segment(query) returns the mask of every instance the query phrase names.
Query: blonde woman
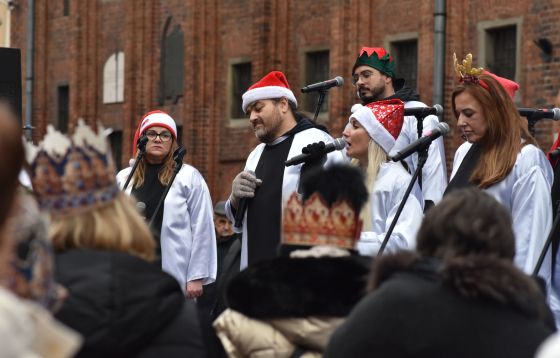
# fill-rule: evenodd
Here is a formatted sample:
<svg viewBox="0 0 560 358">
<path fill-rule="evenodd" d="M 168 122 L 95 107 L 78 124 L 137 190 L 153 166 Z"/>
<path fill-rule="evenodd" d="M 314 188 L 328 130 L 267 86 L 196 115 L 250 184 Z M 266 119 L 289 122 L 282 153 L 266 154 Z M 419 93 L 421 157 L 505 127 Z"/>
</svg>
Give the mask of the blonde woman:
<svg viewBox="0 0 560 358">
<path fill-rule="evenodd" d="M 388 154 L 394 145 L 402 127 L 404 111 L 404 104 L 399 100 L 388 100 L 371 103 L 354 111 L 343 133 L 347 143 L 346 154 L 351 158 L 353 163 L 361 167 L 366 175 L 366 183 L 370 196 L 369 201 L 361 213 L 363 220 L 363 226 L 361 238 L 357 245 L 357 249 L 364 255 L 375 255 L 378 251 L 400 204 L 403 198 L 411 176 L 400 163 L 395 163 L 389 160 Z M 417 185 L 409 197 L 387 244 L 387 251 L 394 251 L 400 249 L 413 249 L 415 245 L 415 237 L 423 216 L 422 200 L 422 193 Z"/>
<path fill-rule="evenodd" d="M 102 130 L 96 133 L 80 122 L 75 133 L 70 139 L 49 127 L 47 135 L 38 148 L 31 149 L 31 177 L 41 209 L 48 211 L 51 218 L 49 234 L 55 250 L 56 280 L 68 290 L 68 296 L 56 316 L 61 321 L 79 332 L 84 338 L 84 345 L 76 357 L 151 357 L 202 356 L 204 352 L 194 303 L 187 301 L 175 279 L 151 263 L 155 256 L 155 243 L 148 228 L 129 197 L 119 191 L 114 178 L 114 169 Z M 49 168 L 58 173 L 58 177 L 50 178 L 38 173 L 50 172 Z"/>
</svg>

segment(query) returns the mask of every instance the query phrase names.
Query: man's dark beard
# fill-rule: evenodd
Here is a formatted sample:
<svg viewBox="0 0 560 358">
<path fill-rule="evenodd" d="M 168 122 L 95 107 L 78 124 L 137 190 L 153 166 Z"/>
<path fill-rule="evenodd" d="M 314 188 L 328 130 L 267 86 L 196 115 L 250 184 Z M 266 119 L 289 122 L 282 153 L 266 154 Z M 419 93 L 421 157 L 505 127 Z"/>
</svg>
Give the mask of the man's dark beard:
<svg viewBox="0 0 560 358">
<path fill-rule="evenodd" d="M 358 90 L 358 96 L 360 99 L 362 103 L 362 105 L 366 105 L 373 102 L 382 100 L 384 99 L 383 97 L 384 89 L 377 89 L 375 92 L 370 89 L 370 91 L 374 94 L 371 96 L 363 96 L 360 94 L 360 90 Z"/>
</svg>

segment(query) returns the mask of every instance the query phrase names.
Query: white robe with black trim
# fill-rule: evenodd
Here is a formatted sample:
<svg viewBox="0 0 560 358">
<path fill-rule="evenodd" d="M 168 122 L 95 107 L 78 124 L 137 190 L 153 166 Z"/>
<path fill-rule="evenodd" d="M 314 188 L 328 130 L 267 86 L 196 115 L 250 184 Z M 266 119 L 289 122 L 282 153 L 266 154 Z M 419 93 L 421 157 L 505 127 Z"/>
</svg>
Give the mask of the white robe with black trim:
<svg viewBox="0 0 560 358">
<path fill-rule="evenodd" d="M 304 147 L 310 144 L 322 141 L 326 143 L 334 140 L 328 133 L 316 128 L 311 128 L 302 131 L 295 134 L 293 140 L 288 156 L 288 159 L 301 154 Z M 284 172 L 282 186 L 282 208 L 292 193 L 296 191 L 298 187 L 301 169 L 304 164 L 300 164 L 284 168 Z M 247 213 L 245 213 L 242 228 L 234 228 L 238 232 L 242 232 L 241 269 L 246 268 L 248 261 L 247 236 Z M 265 147 L 265 143 L 260 143 L 249 155 L 244 170 L 248 170 L 255 171 L 261 155 Z M 335 162 L 341 162 L 345 161 L 344 157 L 340 151 L 335 151 L 328 154 L 325 166 Z M 230 199 L 226 203 L 226 215 L 233 223 L 235 220 L 231 207 Z M 278 164 L 283 165 L 283 163 Z"/>
</svg>

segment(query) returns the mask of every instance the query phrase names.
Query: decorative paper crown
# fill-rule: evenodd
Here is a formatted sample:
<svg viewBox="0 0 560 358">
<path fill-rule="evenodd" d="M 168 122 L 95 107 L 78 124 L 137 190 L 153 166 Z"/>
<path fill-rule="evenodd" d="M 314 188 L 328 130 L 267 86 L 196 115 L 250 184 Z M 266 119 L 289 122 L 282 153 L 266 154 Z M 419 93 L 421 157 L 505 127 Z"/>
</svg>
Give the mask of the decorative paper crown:
<svg viewBox="0 0 560 358">
<path fill-rule="evenodd" d="M 359 57 L 358 57 L 352 70 L 352 74 L 357 67 L 363 65 L 371 67 L 376 69 L 392 78 L 396 78 L 395 69 L 395 64 L 392 57 L 385 49 L 380 47 L 378 48 L 362 47 Z"/>
<path fill-rule="evenodd" d="M 481 68 L 472 68 L 472 54 L 467 54 L 466 58 L 462 62 L 462 64 L 458 63 L 456 55 L 454 52 L 453 58 L 455 71 L 459 77 L 459 82 L 468 82 L 478 84 L 488 91 L 489 89 L 488 85 L 484 81 L 479 79 L 479 76 L 483 74 L 493 77 L 504 89 L 513 100 L 516 92 L 520 87 L 517 83 L 506 78 L 501 77 L 494 74 Z"/>
<path fill-rule="evenodd" d="M 119 192 L 115 179 L 115 171 L 111 156 L 106 140 L 103 127 L 99 125 L 97 134 L 80 119 L 74 135 L 70 138 L 55 130 L 51 124 L 47 128 L 47 133 L 41 143 L 37 146 L 28 143 L 26 150 L 27 159 L 31 166 L 31 180 L 41 209 L 48 211 L 52 215 L 62 216 L 69 214 L 74 214 L 104 205 L 113 200 Z"/>
<path fill-rule="evenodd" d="M 283 226 L 283 244 L 305 246 L 310 246 L 323 245 L 334 246 L 345 249 L 354 249 L 355 243 L 359 238 L 362 226 L 362 223 L 357 212 L 345 201 L 337 201 L 329 208 L 328 206 L 318 193 L 313 194 L 303 205 L 298 195 L 295 191 L 288 200 L 284 209 Z"/>
<path fill-rule="evenodd" d="M 242 110 L 246 113 L 249 105 L 254 102 L 264 99 L 271 99 L 285 97 L 297 106 L 297 101 L 294 94 L 291 90 L 288 82 L 284 74 L 279 71 L 272 71 L 266 75 L 260 80 L 249 88 L 242 96 Z"/>
</svg>

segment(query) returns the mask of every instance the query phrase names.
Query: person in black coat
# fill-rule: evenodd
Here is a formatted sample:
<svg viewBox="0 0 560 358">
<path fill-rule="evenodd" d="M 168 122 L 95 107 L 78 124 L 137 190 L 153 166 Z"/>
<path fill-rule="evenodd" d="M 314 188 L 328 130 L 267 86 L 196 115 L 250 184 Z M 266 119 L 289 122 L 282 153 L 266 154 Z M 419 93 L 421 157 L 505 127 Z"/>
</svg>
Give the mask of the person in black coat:
<svg viewBox="0 0 560 358">
<path fill-rule="evenodd" d="M 554 321 L 538 283 L 515 267 L 512 262 L 515 250 L 511 221 L 508 212 L 488 195 L 477 189 L 461 189 L 449 195 L 426 215 L 418 236 L 417 252 L 403 252 L 383 257 L 375 262 L 369 286 L 371 291 L 354 309 L 346 321 L 333 335 L 324 357 L 466 357 L 505 357 L 512 358 L 533 357 L 540 343 L 555 331 Z"/>
<path fill-rule="evenodd" d="M 155 258 L 155 242 L 147 226 L 130 199 L 117 189 L 111 157 L 102 128 L 96 133 L 80 122 L 73 136 L 69 139 L 51 128 L 37 150 L 37 154 L 31 165 L 31 178 L 41 209 L 47 210 L 51 217 L 49 236 L 55 251 L 55 279 L 68 290 L 68 296 L 55 316 L 63 323 L 83 335 L 83 346 L 76 356 L 80 358 L 95 357 L 111 358 L 115 357 L 204 357 L 205 353 L 195 303 L 186 300 L 178 281 L 151 263 Z"/>
</svg>

